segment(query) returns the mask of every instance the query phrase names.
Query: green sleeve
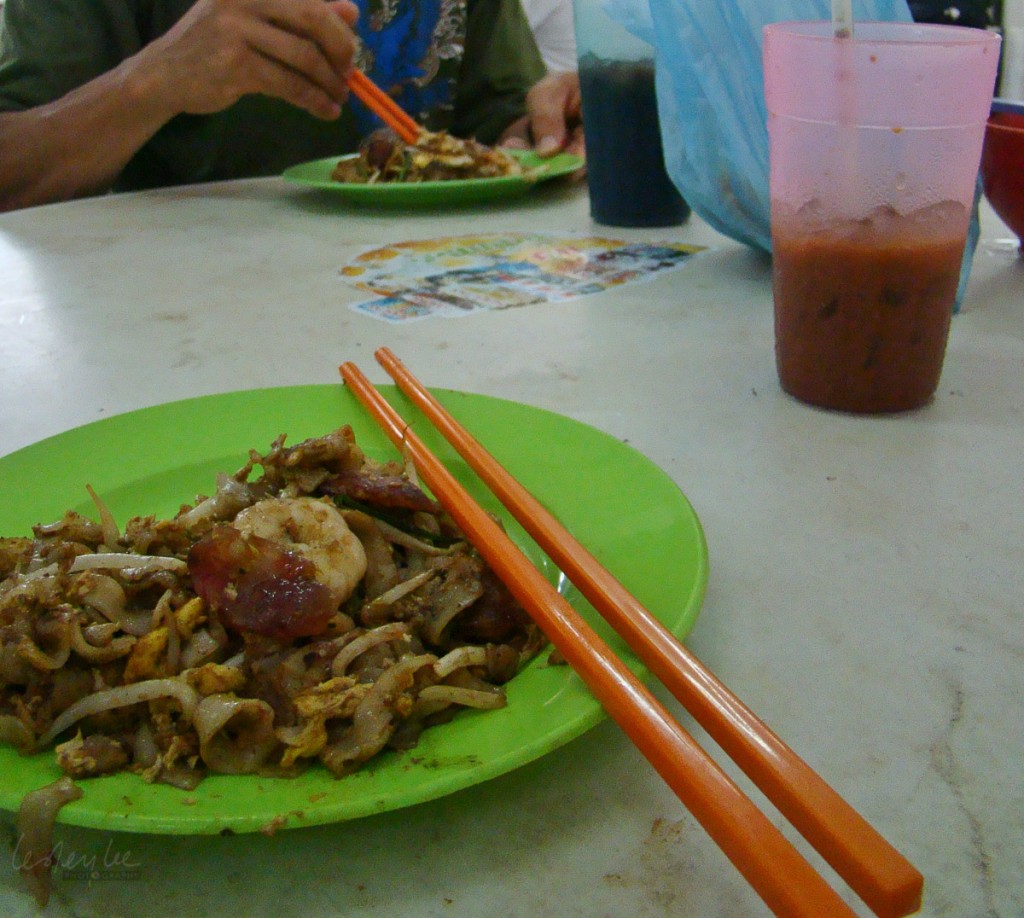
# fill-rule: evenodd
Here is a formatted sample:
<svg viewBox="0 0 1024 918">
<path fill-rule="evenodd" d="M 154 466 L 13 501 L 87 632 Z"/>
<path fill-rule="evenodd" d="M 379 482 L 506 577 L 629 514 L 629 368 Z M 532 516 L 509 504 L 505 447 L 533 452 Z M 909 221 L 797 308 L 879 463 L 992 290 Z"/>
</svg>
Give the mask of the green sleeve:
<svg viewBox="0 0 1024 918">
<path fill-rule="evenodd" d="M 459 75 L 452 132 L 459 136 L 472 136 L 485 143 L 493 143 L 507 126 L 525 113 L 525 98 L 527 90 L 545 74 L 545 68 L 528 23 L 518 0 L 469 0 L 465 51 Z"/>
<path fill-rule="evenodd" d="M 0 110 L 21 110 L 49 102 L 109 70 L 140 49 L 143 41 L 139 25 L 147 4 L 141 0 L 4 0 L 0 38 Z"/>
</svg>

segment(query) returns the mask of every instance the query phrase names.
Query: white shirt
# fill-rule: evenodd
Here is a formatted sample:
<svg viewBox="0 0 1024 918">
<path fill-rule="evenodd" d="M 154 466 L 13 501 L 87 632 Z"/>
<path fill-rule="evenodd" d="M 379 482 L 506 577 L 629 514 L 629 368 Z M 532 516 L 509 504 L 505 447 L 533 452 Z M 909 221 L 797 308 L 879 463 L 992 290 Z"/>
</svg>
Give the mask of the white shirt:
<svg viewBox="0 0 1024 918">
<path fill-rule="evenodd" d="M 520 0 L 544 61 L 549 71 L 573 71 L 577 69 L 577 63 L 572 0 Z"/>
</svg>

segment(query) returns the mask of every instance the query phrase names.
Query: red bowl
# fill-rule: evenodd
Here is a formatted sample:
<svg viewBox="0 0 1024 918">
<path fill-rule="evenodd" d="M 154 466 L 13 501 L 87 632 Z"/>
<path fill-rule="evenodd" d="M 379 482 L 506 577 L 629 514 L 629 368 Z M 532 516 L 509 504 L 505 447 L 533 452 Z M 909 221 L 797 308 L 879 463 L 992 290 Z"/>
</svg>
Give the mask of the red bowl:
<svg viewBox="0 0 1024 918">
<path fill-rule="evenodd" d="M 1019 239 L 1024 253 L 1024 113 L 993 111 L 987 125 L 980 168 L 985 195 L 995 212 Z"/>
</svg>

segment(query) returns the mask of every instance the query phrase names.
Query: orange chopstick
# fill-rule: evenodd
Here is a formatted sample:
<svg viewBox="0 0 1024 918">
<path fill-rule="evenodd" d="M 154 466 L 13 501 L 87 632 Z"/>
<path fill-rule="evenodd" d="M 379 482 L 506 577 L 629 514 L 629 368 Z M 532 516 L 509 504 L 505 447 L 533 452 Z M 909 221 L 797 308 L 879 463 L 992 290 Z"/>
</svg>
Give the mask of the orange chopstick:
<svg viewBox="0 0 1024 918">
<path fill-rule="evenodd" d="M 890 918 L 911 914 L 920 908 L 923 885 L 922 875 L 698 660 L 568 532 L 559 522 L 480 445 L 443 407 L 388 349 L 380 348 L 374 356 L 404 392 L 461 455 L 539 545 L 700 724 L 875 913 Z"/>
<path fill-rule="evenodd" d="M 420 126 L 388 95 L 361 71 L 354 68 L 347 74 L 346 80 L 353 93 L 385 122 L 407 144 L 415 144 L 420 134 Z"/>
<path fill-rule="evenodd" d="M 852 916 L 853 911 L 715 762 L 670 715 L 634 675 L 407 426 L 403 419 L 352 363 L 344 363 L 339 369 L 346 383 L 383 428 L 387 436 L 411 458 L 423 480 L 491 566 L 614 719 L 775 914 L 791 916 Z"/>
</svg>

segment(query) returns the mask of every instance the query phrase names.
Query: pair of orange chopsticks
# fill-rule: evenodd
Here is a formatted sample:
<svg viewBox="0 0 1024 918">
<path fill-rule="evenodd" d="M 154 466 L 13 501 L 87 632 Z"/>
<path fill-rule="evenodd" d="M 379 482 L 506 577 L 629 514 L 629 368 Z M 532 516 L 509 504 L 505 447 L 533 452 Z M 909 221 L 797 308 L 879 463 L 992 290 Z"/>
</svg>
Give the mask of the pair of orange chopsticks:
<svg viewBox="0 0 1024 918">
<path fill-rule="evenodd" d="M 919 872 L 701 664 L 450 415 L 389 350 L 382 348 L 374 355 L 408 397 L 454 447 L 527 531 L 671 692 L 874 912 L 894 918 L 912 913 L 920 908 L 923 880 Z M 425 482 L 611 715 L 773 911 L 779 915 L 852 916 L 850 908 L 704 750 L 686 732 L 471 497 L 352 363 L 339 367 L 345 381 L 398 447 L 407 451 Z"/>
<path fill-rule="evenodd" d="M 407 144 L 414 144 L 420 136 L 421 127 L 398 104 L 360 70 L 353 68 L 345 78 L 351 90 L 362 102 L 382 119 Z"/>
</svg>

